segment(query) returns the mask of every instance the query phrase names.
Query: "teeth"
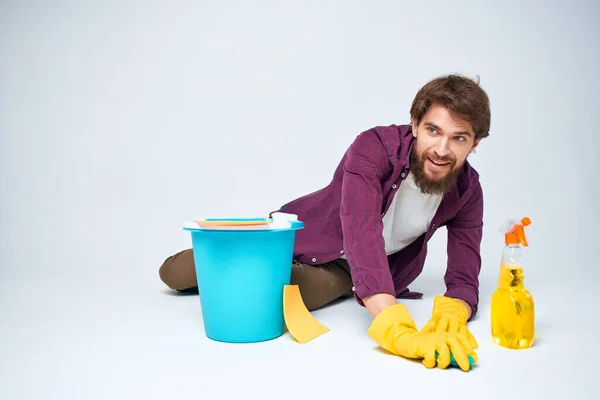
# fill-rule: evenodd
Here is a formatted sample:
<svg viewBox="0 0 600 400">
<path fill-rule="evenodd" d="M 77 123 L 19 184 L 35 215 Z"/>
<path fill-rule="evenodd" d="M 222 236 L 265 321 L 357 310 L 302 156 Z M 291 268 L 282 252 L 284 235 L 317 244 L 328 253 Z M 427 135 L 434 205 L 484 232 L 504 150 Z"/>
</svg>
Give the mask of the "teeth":
<svg viewBox="0 0 600 400">
<path fill-rule="evenodd" d="M 450 163 L 448 162 L 437 162 L 430 159 L 430 161 L 433 161 L 431 162 L 437 165 L 446 165 Z"/>
</svg>

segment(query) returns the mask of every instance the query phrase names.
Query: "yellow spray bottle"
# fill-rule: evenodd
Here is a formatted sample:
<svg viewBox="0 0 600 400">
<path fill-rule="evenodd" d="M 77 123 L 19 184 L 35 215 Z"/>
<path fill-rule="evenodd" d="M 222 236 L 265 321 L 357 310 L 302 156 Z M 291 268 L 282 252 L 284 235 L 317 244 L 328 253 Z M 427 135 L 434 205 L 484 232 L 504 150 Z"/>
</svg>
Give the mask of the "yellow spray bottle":
<svg viewBox="0 0 600 400">
<path fill-rule="evenodd" d="M 523 280 L 524 278 L 522 261 L 523 247 L 528 245 L 524 230 L 531 222 L 529 218 L 525 217 L 519 221 L 510 219 L 505 221 L 501 229 L 505 236 L 505 246 L 503 250 L 497 288 L 491 298 L 491 324 L 492 336 L 495 343 L 501 346 L 512 349 L 525 349 L 532 346 L 534 339 L 534 301 L 532 295 L 524 286 Z"/>
</svg>

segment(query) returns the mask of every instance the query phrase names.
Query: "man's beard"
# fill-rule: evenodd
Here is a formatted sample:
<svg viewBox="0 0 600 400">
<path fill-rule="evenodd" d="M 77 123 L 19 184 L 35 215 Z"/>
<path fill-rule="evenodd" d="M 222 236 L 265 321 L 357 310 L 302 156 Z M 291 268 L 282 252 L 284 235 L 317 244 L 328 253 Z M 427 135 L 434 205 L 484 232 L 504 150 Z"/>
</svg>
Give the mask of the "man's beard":
<svg viewBox="0 0 600 400">
<path fill-rule="evenodd" d="M 443 195 L 450 191 L 455 186 L 462 171 L 462 168 L 456 168 L 456 160 L 452 158 L 444 158 L 440 159 L 434 156 L 432 158 L 437 161 L 450 161 L 450 171 L 446 176 L 439 180 L 433 180 L 428 177 L 425 172 L 425 163 L 427 159 L 425 152 L 420 158 L 416 152 L 416 146 L 413 146 L 410 156 L 410 169 L 416 184 L 423 193 L 437 195 Z"/>
</svg>

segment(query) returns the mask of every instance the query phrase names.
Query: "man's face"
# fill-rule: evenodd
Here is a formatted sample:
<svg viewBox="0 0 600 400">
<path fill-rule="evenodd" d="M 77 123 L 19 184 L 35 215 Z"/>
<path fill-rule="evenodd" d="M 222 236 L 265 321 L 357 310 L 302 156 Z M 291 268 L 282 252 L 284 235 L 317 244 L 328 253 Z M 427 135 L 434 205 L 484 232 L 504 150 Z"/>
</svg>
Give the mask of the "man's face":
<svg viewBox="0 0 600 400">
<path fill-rule="evenodd" d="M 479 143 L 474 141 L 475 136 L 471 124 L 452 116 L 448 109 L 442 106 L 433 104 L 423 117 L 419 125 L 413 119 L 413 134 L 416 138 L 410 158 L 411 169 L 417 185 L 423 192 L 433 194 L 443 194 L 449 191 L 455 185 L 467 156 Z"/>
</svg>

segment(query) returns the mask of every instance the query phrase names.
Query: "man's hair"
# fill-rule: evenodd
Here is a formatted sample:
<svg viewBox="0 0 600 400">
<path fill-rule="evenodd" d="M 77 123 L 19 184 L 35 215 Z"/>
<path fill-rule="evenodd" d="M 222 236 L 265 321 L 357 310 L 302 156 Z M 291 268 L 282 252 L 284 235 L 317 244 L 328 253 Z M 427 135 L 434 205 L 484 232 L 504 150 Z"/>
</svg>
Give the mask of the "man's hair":
<svg viewBox="0 0 600 400">
<path fill-rule="evenodd" d="M 430 107 L 434 104 L 438 104 L 449 109 L 452 115 L 471 123 L 475 134 L 475 141 L 489 136 L 489 132 L 491 120 L 489 101 L 488 97 L 484 90 L 479 86 L 479 80 L 476 81 L 459 75 L 453 74 L 434 79 L 429 82 L 419 90 L 413 101 L 410 111 L 410 115 L 420 124 L 421 120 Z"/>
</svg>

